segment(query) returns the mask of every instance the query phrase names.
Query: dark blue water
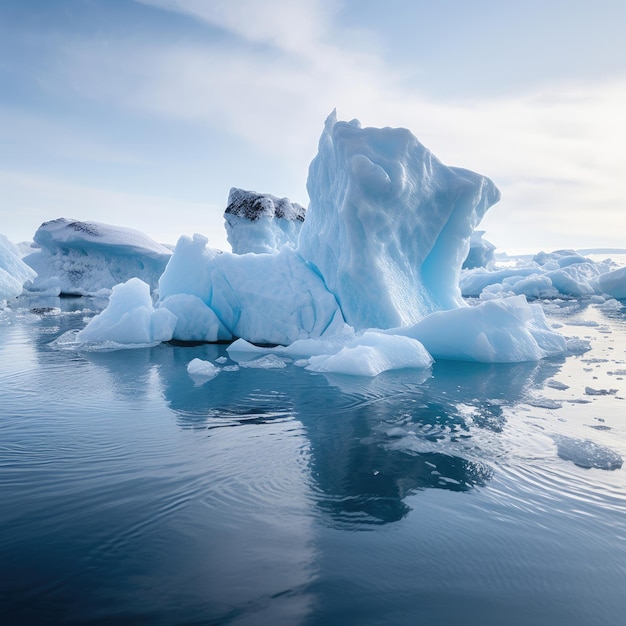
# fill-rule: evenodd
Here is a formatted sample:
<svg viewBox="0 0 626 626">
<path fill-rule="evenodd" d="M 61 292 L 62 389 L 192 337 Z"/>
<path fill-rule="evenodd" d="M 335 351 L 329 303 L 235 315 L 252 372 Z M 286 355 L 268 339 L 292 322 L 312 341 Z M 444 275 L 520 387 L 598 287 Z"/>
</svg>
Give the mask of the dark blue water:
<svg viewBox="0 0 626 626">
<path fill-rule="evenodd" d="M 626 617 L 626 478 L 618 459 L 626 455 L 626 321 L 624 312 L 571 303 L 547 306 L 553 320 L 566 334 L 588 339 L 593 350 L 563 359 L 516 365 L 486 366 L 441 362 L 426 372 L 406 370 L 368 379 L 321 375 L 290 365 L 282 369 L 227 368 L 205 383 L 190 378 L 185 367 L 193 357 L 214 361 L 227 355 L 224 345 L 170 346 L 100 353 L 59 350 L 49 344 L 67 330 L 83 327 L 88 299 L 46 302 L 62 310 L 32 313 L 33 302 L 22 301 L 0 315 L 0 624 L 344 624 L 619 625 Z"/>
</svg>

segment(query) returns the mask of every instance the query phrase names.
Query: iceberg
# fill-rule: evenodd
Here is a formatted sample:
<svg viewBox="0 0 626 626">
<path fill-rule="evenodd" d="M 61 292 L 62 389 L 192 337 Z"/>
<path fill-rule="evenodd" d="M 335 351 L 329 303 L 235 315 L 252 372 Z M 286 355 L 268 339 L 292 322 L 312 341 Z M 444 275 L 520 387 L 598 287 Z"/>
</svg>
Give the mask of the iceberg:
<svg viewBox="0 0 626 626">
<path fill-rule="evenodd" d="M 42 224 L 35 233 L 33 246 L 38 250 L 24 257 L 24 262 L 36 271 L 37 276 L 25 286 L 28 290 L 67 295 L 93 295 L 104 290 L 109 291 L 116 285 L 134 277 L 139 278 L 155 289 L 172 251 L 137 230 L 95 222 L 83 222 L 62 217 Z"/>
<path fill-rule="evenodd" d="M 135 342 L 125 329 L 136 320 L 143 340 L 218 341 L 238 340 L 230 348 L 242 367 L 282 367 L 291 359 L 313 371 L 370 376 L 392 369 L 429 367 L 434 358 L 489 362 L 516 362 L 537 359 L 566 352 L 566 339 L 548 326 L 542 309 L 520 297 L 470 306 L 463 300 L 458 281 L 476 228 L 488 207 L 500 198 L 493 181 L 471 171 L 444 165 L 406 129 L 362 128 L 358 121 L 338 122 L 334 113 L 327 118 L 306 184 L 311 200 L 306 214 L 284 198 L 231 189 L 227 220 L 236 218 L 230 232 L 234 253 L 212 250 L 203 235 L 181 236 L 158 284 L 158 299 L 153 310 L 147 305 L 148 286 L 139 288 L 136 278 L 115 294 L 116 315 L 107 316 L 107 310 L 88 324 L 81 339 L 92 337 L 92 325 L 103 331 L 108 319 L 115 325 L 116 342 Z M 275 236 L 282 220 L 301 225 L 297 244 Z M 569 272 L 578 265 L 564 261 L 549 269 L 554 272 Z M 485 263 L 493 249 L 474 236 L 474 245 L 483 247 Z M 133 319 L 124 320 L 121 297 L 129 290 L 127 312 Z M 516 274 L 518 278 L 532 276 L 534 269 Z"/>
<path fill-rule="evenodd" d="M 233 187 L 229 192 L 228 204 L 224 214 L 228 241 L 234 254 L 257 253 L 275 253 L 285 246 L 295 248 L 306 211 L 301 205 L 292 202 L 287 198 L 279 198 L 270 194 L 262 194 Z"/>
<path fill-rule="evenodd" d="M 471 235 L 488 208 L 500 198 L 499 191 L 491 180 L 469 170 L 444 165 L 405 128 L 361 128 L 358 121 L 338 122 L 334 112 L 327 119 L 319 144 L 319 150 L 310 167 L 307 185 L 310 203 L 300 235 L 298 252 L 320 272 L 329 290 L 336 296 L 347 323 L 358 329 L 371 328 L 386 328 L 413 324 L 434 311 L 463 306 L 459 282 L 461 267 L 468 254 Z"/>
<path fill-rule="evenodd" d="M 23 262 L 18 246 L 9 241 L 4 235 L 0 235 L 0 306 L 4 306 L 7 301 L 18 296 L 22 293 L 24 283 L 35 278 L 36 274 L 33 269 Z"/>
</svg>

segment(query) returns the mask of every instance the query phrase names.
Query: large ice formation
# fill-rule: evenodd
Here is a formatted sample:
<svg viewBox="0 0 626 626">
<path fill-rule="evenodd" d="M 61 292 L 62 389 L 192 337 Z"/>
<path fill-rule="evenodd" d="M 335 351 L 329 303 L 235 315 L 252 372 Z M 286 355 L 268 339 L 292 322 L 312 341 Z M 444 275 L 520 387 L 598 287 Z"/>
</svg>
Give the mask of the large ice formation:
<svg viewBox="0 0 626 626">
<path fill-rule="evenodd" d="M 434 311 L 455 308 L 463 304 L 458 284 L 461 267 L 468 253 L 470 237 L 488 207 L 499 199 L 499 192 L 491 180 L 468 170 L 445 166 L 407 130 L 400 128 L 361 128 L 358 122 L 337 122 L 334 112 L 327 120 L 319 144 L 319 150 L 310 167 L 307 185 L 311 203 L 300 236 L 298 252 L 322 274 L 328 288 L 337 298 L 347 323 L 358 329 L 373 327 L 384 328 L 413 324 Z"/>
<path fill-rule="evenodd" d="M 104 290 L 110 290 L 115 285 L 134 277 L 140 278 L 154 290 L 172 252 L 137 230 L 94 222 L 82 222 L 65 218 L 60 218 L 42 224 L 34 235 L 34 247 L 40 248 L 24 258 L 25 262 L 37 272 L 37 277 L 27 286 L 30 290 L 72 295 L 89 295 Z"/>
<path fill-rule="evenodd" d="M 232 187 L 229 194 L 228 204 L 224 214 L 227 237 L 234 254 L 257 253 L 273 253 L 285 246 L 295 248 L 306 211 L 300 204 L 290 202 L 288 198 L 279 198 L 270 194 L 263 194 Z"/>
<path fill-rule="evenodd" d="M 27 265 L 22 260 L 18 246 L 9 241 L 4 235 L 0 235 L 0 306 L 6 305 L 6 301 L 20 295 L 23 290 L 23 286 L 25 282 L 33 279 L 37 274 Z"/>
<path fill-rule="evenodd" d="M 312 199 L 295 248 L 270 246 L 270 253 L 224 254 L 210 249 L 202 235 L 182 236 L 159 282 L 159 298 L 154 311 L 148 306 L 145 294 L 137 296 L 138 282 L 127 283 L 129 304 L 126 311 L 142 323 L 142 341 L 155 337 L 153 317 L 161 312 L 172 323 L 158 325 L 162 339 L 215 341 L 242 338 L 231 349 L 255 354 L 242 357 L 251 366 L 285 366 L 284 358 L 294 358 L 315 371 L 369 375 L 396 368 L 427 368 L 434 357 L 489 362 L 529 361 L 565 352 L 565 338 L 549 328 L 541 307 L 529 305 L 523 297 L 469 306 L 463 301 L 458 283 L 461 267 L 469 252 L 471 235 L 487 208 L 500 197 L 492 181 L 471 171 L 442 165 L 407 129 L 361 128 L 358 122 L 337 122 L 334 113 L 326 120 L 317 155 L 311 164 L 307 186 Z M 276 202 L 244 192 L 232 192 L 233 215 L 253 223 L 256 214 L 266 215 L 277 223 Z M 82 338 L 90 336 L 91 325 L 106 321 L 104 314 L 87 325 Z M 122 324 L 121 307 L 111 319 L 116 325 Z M 555 270 L 569 270 L 564 260 Z M 249 231 L 248 244 L 259 235 Z M 118 342 L 126 332 L 116 331 Z"/>
</svg>

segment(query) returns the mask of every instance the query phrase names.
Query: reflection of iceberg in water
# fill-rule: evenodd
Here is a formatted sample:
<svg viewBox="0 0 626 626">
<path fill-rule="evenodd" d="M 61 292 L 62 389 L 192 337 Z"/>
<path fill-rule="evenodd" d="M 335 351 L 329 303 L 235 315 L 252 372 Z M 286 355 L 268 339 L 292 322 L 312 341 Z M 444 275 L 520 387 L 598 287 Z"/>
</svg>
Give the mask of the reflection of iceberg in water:
<svg viewBox="0 0 626 626">
<path fill-rule="evenodd" d="M 165 399 L 177 415 L 181 428 L 219 429 L 241 425 L 258 426 L 274 424 L 281 437 L 291 428 L 309 441 L 307 480 L 314 483 L 313 497 L 326 519 L 335 524 L 379 524 L 400 520 L 410 510 L 404 501 L 408 495 L 429 488 L 463 491 L 485 484 L 493 474 L 491 463 L 507 452 L 498 448 L 498 435 L 506 424 L 504 408 L 523 400 L 559 371 L 560 363 L 555 360 L 504 365 L 491 365 L 444 362 L 435 363 L 432 372 L 416 370 L 385 373 L 373 379 L 313 373 L 291 366 L 280 370 L 242 369 L 236 372 L 224 371 L 204 385 L 197 385 L 186 372 L 186 364 L 196 356 L 213 361 L 225 350 L 222 346 L 208 345 L 193 350 L 175 349 L 160 353 L 170 362 L 159 366 Z M 491 434 L 483 438 L 481 430 Z"/>
</svg>

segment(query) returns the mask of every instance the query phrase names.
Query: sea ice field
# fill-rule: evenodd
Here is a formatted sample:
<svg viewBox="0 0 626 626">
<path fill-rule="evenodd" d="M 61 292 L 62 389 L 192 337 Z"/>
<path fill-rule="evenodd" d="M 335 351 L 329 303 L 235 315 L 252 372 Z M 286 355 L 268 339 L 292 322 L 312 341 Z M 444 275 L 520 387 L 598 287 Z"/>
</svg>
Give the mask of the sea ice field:
<svg viewBox="0 0 626 626">
<path fill-rule="evenodd" d="M 363 129 L 357 121 L 339 122 L 333 112 L 326 121 L 308 177 L 309 208 L 277 196 L 232 188 L 224 216 L 233 253 L 213 249 L 207 235 L 182 235 L 173 247 L 126 228 L 59 217 L 41 225 L 27 246 L 0 239 L 0 624 L 414 625 L 615 626 L 626 616 L 626 419 L 626 252 L 554 250 L 523 257 L 500 255 L 477 227 L 500 193 L 490 178 L 442 163 L 406 129 Z"/>
</svg>

